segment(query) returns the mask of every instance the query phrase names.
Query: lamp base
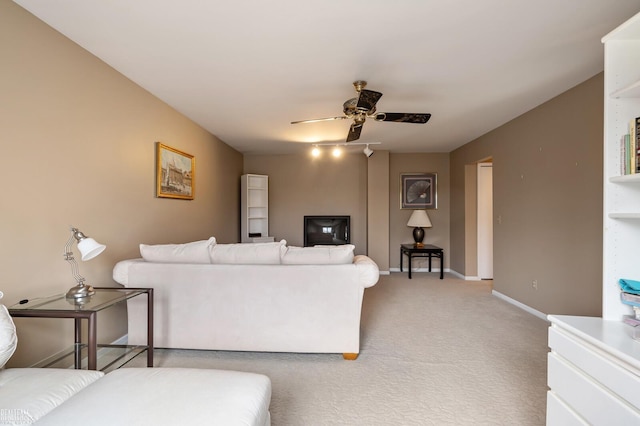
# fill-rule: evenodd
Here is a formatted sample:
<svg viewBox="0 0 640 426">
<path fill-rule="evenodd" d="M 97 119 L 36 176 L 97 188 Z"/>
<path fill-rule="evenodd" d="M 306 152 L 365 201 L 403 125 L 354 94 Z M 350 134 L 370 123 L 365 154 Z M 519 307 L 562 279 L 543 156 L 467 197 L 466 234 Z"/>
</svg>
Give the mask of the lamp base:
<svg viewBox="0 0 640 426">
<path fill-rule="evenodd" d="M 95 294 L 95 290 L 89 285 L 80 284 L 70 288 L 66 294 L 67 299 L 75 300 L 86 299 Z"/>
<path fill-rule="evenodd" d="M 415 246 L 418 247 L 423 247 L 424 245 L 422 242 L 424 238 L 425 233 L 423 228 L 421 227 L 415 227 L 413 231 L 413 237 L 415 242 Z"/>
</svg>

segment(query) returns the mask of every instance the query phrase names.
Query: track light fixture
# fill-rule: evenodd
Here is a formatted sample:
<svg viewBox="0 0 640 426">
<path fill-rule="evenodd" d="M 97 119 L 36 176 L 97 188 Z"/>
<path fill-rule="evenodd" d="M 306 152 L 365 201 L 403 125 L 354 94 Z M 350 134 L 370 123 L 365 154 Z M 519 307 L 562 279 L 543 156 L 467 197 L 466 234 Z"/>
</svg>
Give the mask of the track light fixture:
<svg viewBox="0 0 640 426">
<path fill-rule="evenodd" d="M 326 146 L 327 147 L 332 147 L 332 156 L 336 158 L 341 157 L 343 151 L 342 147 L 366 145 L 362 152 L 369 158 L 375 153 L 368 145 L 378 145 L 382 142 L 371 142 L 367 143 L 363 142 L 351 142 L 347 143 L 314 143 L 311 152 L 312 157 L 317 158 L 321 156 L 321 151 L 320 147 Z"/>
<path fill-rule="evenodd" d="M 367 144 L 363 151 L 363 152 L 368 158 L 371 157 L 374 153 L 375 152 L 371 149 L 370 149 L 368 144 Z"/>
</svg>

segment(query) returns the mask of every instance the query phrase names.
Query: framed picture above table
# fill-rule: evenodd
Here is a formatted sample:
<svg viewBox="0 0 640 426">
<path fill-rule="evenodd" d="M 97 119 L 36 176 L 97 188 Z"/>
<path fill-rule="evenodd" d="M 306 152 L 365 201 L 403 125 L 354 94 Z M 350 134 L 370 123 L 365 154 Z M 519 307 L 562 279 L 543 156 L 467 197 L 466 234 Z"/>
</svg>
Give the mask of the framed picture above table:
<svg viewBox="0 0 640 426">
<path fill-rule="evenodd" d="M 401 173 L 401 183 L 401 209 L 437 209 L 437 173 Z"/>
</svg>

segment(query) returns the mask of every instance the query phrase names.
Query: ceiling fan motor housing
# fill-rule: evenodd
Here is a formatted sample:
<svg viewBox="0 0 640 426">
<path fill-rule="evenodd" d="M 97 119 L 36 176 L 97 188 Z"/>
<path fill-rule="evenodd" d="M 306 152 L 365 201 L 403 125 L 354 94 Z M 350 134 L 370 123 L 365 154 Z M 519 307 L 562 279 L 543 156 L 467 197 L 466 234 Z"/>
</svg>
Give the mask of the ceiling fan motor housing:
<svg viewBox="0 0 640 426">
<path fill-rule="evenodd" d="M 354 120 L 350 127 L 346 141 L 349 142 L 359 139 L 363 125 L 367 117 L 370 117 L 377 121 L 395 122 L 416 123 L 425 124 L 429 119 L 432 114 L 412 113 L 376 113 L 376 105 L 383 94 L 375 91 L 364 89 L 368 82 L 359 80 L 352 83 L 358 95 L 357 97 L 349 99 L 343 103 L 344 117 L 332 117 L 323 119 L 309 120 L 294 122 L 292 124 L 298 123 L 342 119 L 348 118 Z"/>
</svg>

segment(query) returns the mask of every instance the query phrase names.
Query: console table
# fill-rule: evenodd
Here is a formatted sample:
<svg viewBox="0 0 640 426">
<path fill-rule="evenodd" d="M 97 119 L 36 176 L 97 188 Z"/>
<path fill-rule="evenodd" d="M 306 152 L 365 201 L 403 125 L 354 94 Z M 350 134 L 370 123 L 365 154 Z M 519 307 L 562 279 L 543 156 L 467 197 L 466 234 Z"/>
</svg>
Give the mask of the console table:
<svg viewBox="0 0 640 426">
<path fill-rule="evenodd" d="M 64 367 L 59 363 L 73 354 L 74 358 L 74 367 L 78 369 L 82 368 L 82 350 L 86 347 L 87 357 L 87 369 L 92 370 L 98 370 L 97 355 L 97 347 L 112 348 L 116 352 L 115 360 L 107 356 L 107 363 L 101 370 L 120 366 L 147 350 L 147 367 L 153 367 L 153 288 L 138 288 L 94 287 L 95 294 L 82 303 L 66 299 L 65 294 L 50 297 L 25 300 L 8 308 L 10 316 L 17 317 L 58 318 L 70 318 L 74 319 L 75 330 L 74 335 L 74 345 L 72 349 L 53 356 L 39 363 L 33 367 Z M 134 297 L 144 294 L 147 296 L 147 345 L 142 346 L 116 345 L 97 345 L 97 316 L 98 312 Z M 82 319 L 87 320 L 88 330 L 88 341 L 86 345 L 82 343 L 81 328 Z M 124 359 L 119 365 L 115 363 Z"/>
<path fill-rule="evenodd" d="M 442 248 L 432 245 L 426 244 L 421 247 L 417 247 L 413 244 L 401 244 L 400 253 L 400 271 L 403 272 L 403 255 L 408 256 L 408 278 L 412 279 L 412 257 L 428 257 L 428 271 L 431 272 L 432 268 L 432 257 L 439 258 L 440 260 L 440 279 L 443 279 L 444 265 L 444 253 Z"/>
</svg>

